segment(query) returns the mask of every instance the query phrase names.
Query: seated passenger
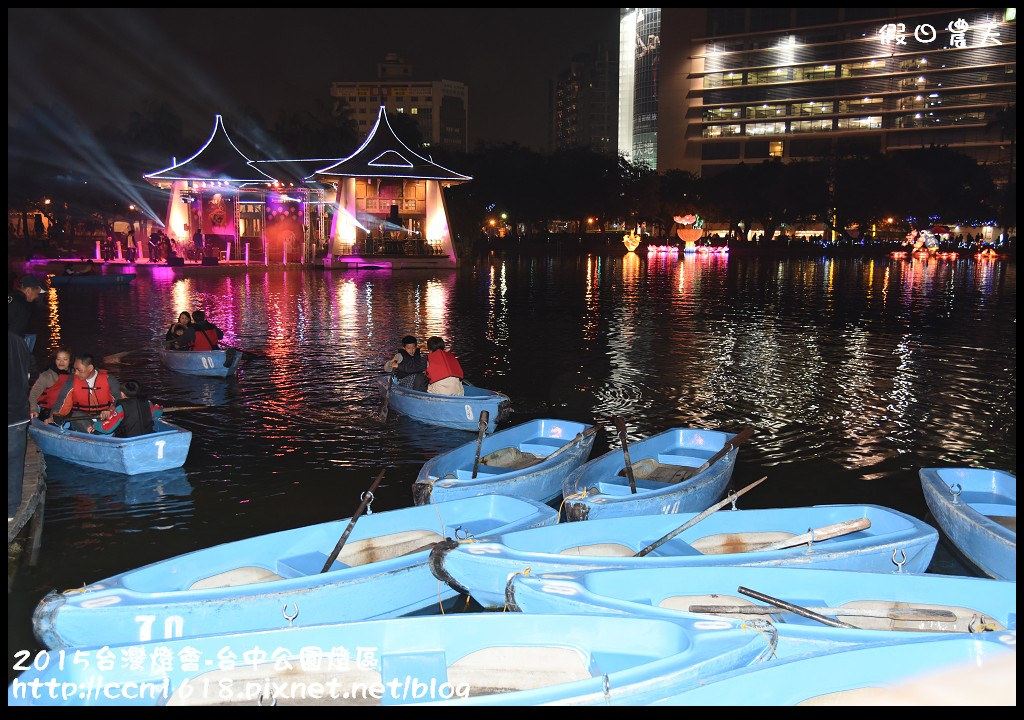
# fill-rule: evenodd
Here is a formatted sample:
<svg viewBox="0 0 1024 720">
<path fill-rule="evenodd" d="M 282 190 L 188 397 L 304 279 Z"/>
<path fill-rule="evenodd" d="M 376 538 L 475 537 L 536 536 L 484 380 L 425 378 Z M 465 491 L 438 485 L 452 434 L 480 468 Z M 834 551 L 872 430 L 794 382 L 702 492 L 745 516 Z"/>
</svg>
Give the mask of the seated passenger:
<svg viewBox="0 0 1024 720">
<path fill-rule="evenodd" d="M 121 386 L 120 399 L 113 415 L 105 421 L 97 421 L 94 425 L 94 432 L 108 434 L 112 432 L 115 437 L 130 438 L 154 432 L 154 419 L 162 414 L 162 408 L 150 402 L 142 395 L 140 384 L 134 380 L 126 380 Z"/>
<path fill-rule="evenodd" d="M 31 389 L 29 395 L 30 417 L 44 419 L 48 416 L 59 391 L 70 375 L 72 358 L 71 353 L 66 349 L 61 348 L 56 353 L 49 366 L 41 373 Z"/>
<path fill-rule="evenodd" d="M 224 337 L 224 332 L 213 324 L 206 320 L 206 315 L 204 311 L 196 310 L 193 314 L 193 322 L 194 339 L 192 349 L 198 351 L 215 350 L 219 349 L 218 341 Z"/>
<path fill-rule="evenodd" d="M 384 371 L 390 373 L 395 371 L 397 378 L 397 384 L 418 391 L 426 391 L 428 384 L 424 373 L 427 368 L 427 360 L 418 349 L 417 339 L 411 335 L 407 335 L 402 340 L 402 348 L 390 359 L 384 363 Z"/>
<path fill-rule="evenodd" d="M 446 350 L 444 340 L 436 335 L 427 340 L 428 356 L 428 364 L 426 375 L 429 384 L 426 391 L 437 394 L 460 396 L 465 394 L 462 384 L 463 370 L 458 360 L 451 352 Z"/>
</svg>

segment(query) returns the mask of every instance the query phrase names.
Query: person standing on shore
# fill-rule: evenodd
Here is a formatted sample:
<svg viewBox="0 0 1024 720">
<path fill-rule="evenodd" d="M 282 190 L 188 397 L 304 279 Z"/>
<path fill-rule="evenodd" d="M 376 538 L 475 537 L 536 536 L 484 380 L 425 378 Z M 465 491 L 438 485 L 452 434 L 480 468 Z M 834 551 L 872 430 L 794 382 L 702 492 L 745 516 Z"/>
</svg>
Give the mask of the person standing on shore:
<svg viewBox="0 0 1024 720">
<path fill-rule="evenodd" d="M 27 346 L 23 338 L 9 328 L 8 335 L 8 513 L 9 523 L 13 520 L 22 500 L 27 430 L 30 419 L 29 404 L 28 400 L 30 356 Z"/>
</svg>

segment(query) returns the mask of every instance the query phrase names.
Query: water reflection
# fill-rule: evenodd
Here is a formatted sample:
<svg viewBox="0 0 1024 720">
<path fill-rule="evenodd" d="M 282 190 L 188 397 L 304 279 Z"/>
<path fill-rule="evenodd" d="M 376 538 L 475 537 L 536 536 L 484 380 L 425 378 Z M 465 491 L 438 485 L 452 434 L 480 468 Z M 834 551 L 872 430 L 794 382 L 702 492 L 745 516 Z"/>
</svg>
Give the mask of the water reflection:
<svg viewBox="0 0 1024 720">
<path fill-rule="evenodd" d="M 347 517 L 380 468 L 387 468 L 374 511 L 410 505 L 410 486 L 425 459 L 472 439 L 472 434 L 425 426 L 392 413 L 383 425 L 372 418 L 382 399 L 372 380 L 403 334 L 440 335 L 451 341 L 470 381 L 510 395 L 513 423 L 551 416 L 586 422 L 624 415 L 632 439 L 682 425 L 734 431 L 751 424 L 758 432 L 740 451 L 733 482 L 738 488 L 767 473 L 771 479 L 740 502 L 746 508 L 861 501 L 889 506 L 922 518 L 927 514 L 916 475 L 921 466 L 964 465 L 1016 470 L 1016 281 L 1014 264 L 876 259 L 781 259 L 735 256 L 647 258 L 617 254 L 561 258 L 494 257 L 451 273 L 256 270 L 246 275 L 140 278 L 115 296 L 54 294 L 46 300 L 54 328 L 48 345 L 35 351 L 41 363 L 59 342 L 104 355 L 142 346 L 138 365 L 111 368 L 117 376 L 136 376 L 153 397 L 175 405 L 212 405 L 210 409 L 177 413 L 172 420 L 195 433 L 184 471 L 192 494 L 134 495 L 113 487 L 96 494 L 60 492 L 62 482 L 80 482 L 81 471 L 50 462 L 51 487 L 40 567 L 19 580 L 11 626 L 26 647 L 31 605 L 51 587 L 71 587 L 178 553 L 270 531 Z M 195 379 L 169 372 L 156 361 L 155 342 L 179 310 L 206 307 L 232 332 L 232 343 L 250 352 L 235 380 Z M 619 446 L 612 432 L 598 435 L 593 455 Z"/>
</svg>

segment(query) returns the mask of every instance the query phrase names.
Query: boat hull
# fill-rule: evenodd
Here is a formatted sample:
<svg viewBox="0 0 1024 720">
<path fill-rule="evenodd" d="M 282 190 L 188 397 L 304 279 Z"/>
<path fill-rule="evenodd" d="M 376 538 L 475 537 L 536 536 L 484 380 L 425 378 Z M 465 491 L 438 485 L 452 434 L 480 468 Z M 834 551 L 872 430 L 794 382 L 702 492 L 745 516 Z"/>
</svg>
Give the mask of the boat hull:
<svg viewBox="0 0 1024 720">
<path fill-rule="evenodd" d="M 518 614 L 467 613 L 281 629 L 242 634 L 223 634 L 110 647 L 90 646 L 75 655 L 88 662 L 61 662 L 58 652 L 40 654 L 8 688 L 9 705 L 219 705 L 290 704 L 393 705 L 412 703 L 444 703 L 529 706 L 543 704 L 642 705 L 680 692 L 727 671 L 765 660 L 766 646 L 760 635 L 728 627 L 712 627 L 650 619 L 551 615 L 541 617 Z M 119 660 L 133 656 L 142 658 L 133 668 L 129 662 L 111 661 L 106 669 L 99 668 L 105 655 Z M 131 692 L 100 693 L 98 687 L 121 688 L 130 686 Z M 97 688 L 96 692 L 60 692 L 68 687 Z"/>
<path fill-rule="evenodd" d="M 547 528 L 476 539 L 472 544 L 451 540 L 438 544 L 431 553 L 430 566 L 436 577 L 462 592 L 470 594 L 483 608 L 504 608 L 507 579 L 518 573 L 545 574 L 597 569 L 731 565 L 810 567 L 876 572 L 892 571 L 898 562 L 906 572 L 925 572 L 931 560 L 939 537 L 936 529 L 904 513 L 874 505 L 833 505 L 798 508 L 724 511 L 714 513 L 644 557 L 632 556 L 680 526 L 694 515 L 639 516 L 590 521 L 576 524 L 564 523 Z M 819 528 L 853 519 L 870 521 L 870 527 L 844 536 L 784 549 L 734 552 L 727 546 L 712 549 L 706 545 L 742 533 L 786 533 L 797 537 L 810 528 Z"/>
<path fill-rule="evenodd" d="M 128 438 L 120 438 L 108 435 L 63 430 L 35 419 L 30 423 L 29 431 L 43 453 L 85 467 L 128 475 L 133 475 L 181 467 L 185 463 L 192 437 L 192 432 L 161 420 L 154 420 L 154 433 Z"/>
<path fill-rule="evenodd" d="M 654 466 L 661 472 L 699 467 L 721 449 L 735 434 L 689 428 L 675 428 L 629 445 L 628 449 L 634 472 L 637 492 L 633 493 L 624 472 L 624 456 L 621 450 L 611 451 L 583 465 L 564 481 L 562 491 L 567 519 L 571 521 L 640 515 L 685 513 L 702 511 L 720 499 L 732 476 L 739 449 L 733 449 L 707 469 L 681 482 L 657 481 L 655 473 L 643 478 L 644 468 Z"/>
<path fill-rule="evenodd" d="M 56 275 L 50 278 L 50 286 L 55 287 L 84 286 L 95 286 L 128 285 L 137 277 L 134 273 L 124 273 L 122 274 L 100 275 L 73 275 L 69 276 L 61 275 Z"/>
<path fill-rule="evenodd" d="M 775 655 L 780 658 L 811 651 L 826 651 L 842 645 L 889 642 L 931 637 L 939 633 L 997 632 L 1016 629 L 1016 583 L 971 577 L 888 572 L 884 573 L 777 567 L 724 566 L 720 567 L 651 568 L 544 575 L 515 575 L 508 582 L 506 594 L 508 609 L 531 613 L 594 613 L 631 615 L 668 619 L 695 619 L 702 617 L 728 621 L 738 625 L 770 621 L 779 637 Z M 769 603 L 752 600 L 737 590 L 740 586 L 806 608 L 846 623 L 851 627 L 833 627 L 797 614 L 776 609 L 771 614 L 759 612 Z M 746 612 L 695 612 L 691 608 L 729 606 Z"/>
<path fill-rule="evenodd" d="M 919 472 L 923 493 L 929 509 L 945 535 L 966 557 L 989 577 L 1016 581 L 1016 540 L 1015 527 L 1016 505 L 1016 478 L 1009 473 L 991 470 L 960 468 L 923 468 Z M 994 517 L 1003 518 L 1001 525 Z M 960 493 L 953 495 L 958 485 Z"/>
<path fill-rule="evenodd" d="M 439 531 L 465 537 L 555 523 L 558 515 L 552 508 L 530 500 L 500 496 L 482 496 L 419 508 L 415 507 L 365 515 L 358 520 L 337 560 L 325 574 L 320 571 L 350 521 L 346 519 L 255 537 L 200 550 L 119 574 L 75 591 L 47 594 L 35 609 L 32 626 L 37 638 L 49 648 L 136 642 L 230 632 L 248 632 L 287 627 L 396 617 L 455 598 L 456 592 L 439 584 L 427 568 L 430 543 L 440 539 Z"/>
<path fill-rule="evenodd" d="M 388 399 L 388 407 L 395 412 L 427 424 L 474 432 L 478 431 L 481 411 L 488 410 L 489 416 L 486 433 L 493 433 L 497 425 L 507 417 L 511 409 L 509 397 L 501 393 L 464 383 L 465 396 L 450 396 L 417 391 L 392 383 Z M 383 392 L 387 392 L 388 376 L 381 376 L 376 379 Z"/>
<path fill-rule="evenodd" d="M 592 449 L 595 435 L 592 425 L 553 419 L 539 419 L 517 425 L 485 437 L 480 444 L 480 464 L 476 463 L 477 444 L 475 440 L 436 456 L 423 465 L 413 486 L 414 503 L 418 505 L 489 493 L 526 497 L 547 503 L 560 497 L 563 479 L 582 464 Z M 527 462 L 536 463 L 518 469 L 514 467 Z M 477 465 L 477 478 L 472 477 L 474 465 Z"/>
<path fill-rule="evenodd" d="M 183 351 L 160 349 L 160 361 L 171 370 L 187 375 L 213 377 L 226 377 L 236 373 L 241 360 L 242 352 L 235 349 L 200 351 Z"/>
</svg>

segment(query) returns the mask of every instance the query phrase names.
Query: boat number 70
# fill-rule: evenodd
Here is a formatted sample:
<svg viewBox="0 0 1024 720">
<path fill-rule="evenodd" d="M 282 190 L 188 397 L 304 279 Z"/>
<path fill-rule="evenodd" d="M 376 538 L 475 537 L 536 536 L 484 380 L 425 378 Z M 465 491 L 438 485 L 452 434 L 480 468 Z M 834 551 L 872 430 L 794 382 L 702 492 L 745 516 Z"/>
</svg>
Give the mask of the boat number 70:
<svg viewBox="0 0 1024 720">
<path fill-rule="evenodd" d="M 183 626 L 184 622 L 182 616 L 173 615 L 166 617 L 164 622 L 163 635 L 163 639 L 168 639 L 182 637 L 183 633 Z M 154 615 L 139 615 L 134 618 L 140 624 L 139 641 L 148 641 L 152 640 L 153 627 L 158 617 Z"/>
</svg>

